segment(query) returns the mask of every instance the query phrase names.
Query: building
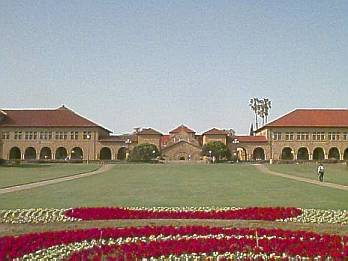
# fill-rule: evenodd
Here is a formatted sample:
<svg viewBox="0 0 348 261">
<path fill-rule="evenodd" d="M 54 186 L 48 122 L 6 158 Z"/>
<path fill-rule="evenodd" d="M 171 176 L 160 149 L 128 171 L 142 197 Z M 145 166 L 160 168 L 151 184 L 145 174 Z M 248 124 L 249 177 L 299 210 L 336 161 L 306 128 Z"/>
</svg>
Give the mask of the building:
<svg viewBox="0 0 348 261">
<path fill-rule="evenodd" d="M 297 109 L 273 121 L 257 130 L 256 135 L 266 137 L 268 141 L 268 149 L 265 148 L 267 159 L 282 160 L 348 160 L 348 109 Z"/>
<path fill-rule="evenodd" d="M 89 160 L 124 160 L 131 149 L 138 144 L 149 143 L 157 146 L 166 160 L 198 160 L 202 159 L 201 151 L 204 144 L 214 141 L 219 141 L 227 145 L 235 158 L 241 161 L 288 160 L 348 160 L 348 110 L 310 109 L 301 109 L 295 110 L 265 125 L 257 130 L 255 136 L 246 136 L 236 135 L 225 130 L 213 128 L 201 134 L 184 125 L 180 125 L 167 134 L 163 134 L 151 128 L 136 129 L 133 133 L 122 135 L 112 135 L 111 131 L 85 118 L 66 107 L 62 106 L 56 109 L 44 110 L 0 110 L 0 158 L 8 160 L 44 161 Z"/>
</svg>

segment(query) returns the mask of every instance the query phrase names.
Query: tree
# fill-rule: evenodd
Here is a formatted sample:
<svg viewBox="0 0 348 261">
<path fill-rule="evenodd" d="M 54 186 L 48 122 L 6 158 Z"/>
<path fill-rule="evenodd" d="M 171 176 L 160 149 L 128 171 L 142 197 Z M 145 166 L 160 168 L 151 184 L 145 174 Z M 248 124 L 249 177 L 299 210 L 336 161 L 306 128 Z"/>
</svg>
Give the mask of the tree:
<svg viewBox="0 0 348 261">
<path fill-rule="evenodd" d="M 269 111 L 271 108 L 271 100 L 267 99 L 269 98 L 265 98 L 263 99 L 264 103 L 264 113 L 266 121 L 267 124 L 268 120 Z"/>
<path fill-rule="evenodd" d="M 207 156 L 215 156 L 217 160 L 226 159 L 230 159 L 231 157 L 231 153 L 228 147 L 223 143 L 219 141 L 212 141 L 214 142 L 209 142 L 204 145 L 202 149 L 202 155 Z"/>
<path fill-rule="evenodd" d="M 251 136 L 255 136 L 254 135 L 253 123 L 251 123 L 249 135 Z"/>
<path fill-rule="evenodd" d="M 263 125 L 268 122 L 269 111 L 271 108 L 271 101 L 267 98 L 262 98 L 260 99 L 255 97 L 251 99 L 250 98 L 249 105 L 251 109 L 252 109 L 255 114 L 255 126 L 257 130 L 259 127 L 258 122 L 258 118 L 259 116 L 262 120 L 262 125 Z"/>
<path fill-rule="evenodd" d="M 130 161 L 150 161 L 157 158 L 160 154 L 158 149 L 155 145 L 146 143 L 142 144 L 140 144 L 135 147 L 130 153 L 129 158 Z"/>
<path fill-rule="evenodd" d="M 259 103 L 259 99 L 255 97 L 251 99 L 250 98 L 249 105 L 250 107 L 253 111 L 255 115 L 255 124 L 257 130 L 258 128 L 258 117 L 260 108 Z"/>
<path fill-rule="evenodd" d="M 224 129 L 224 130 L 227 134 L 227 135 L 231 137 L 235 136 L 236 133 L 234 129 L 230 128 L 231 129 Z"/>
</svg>

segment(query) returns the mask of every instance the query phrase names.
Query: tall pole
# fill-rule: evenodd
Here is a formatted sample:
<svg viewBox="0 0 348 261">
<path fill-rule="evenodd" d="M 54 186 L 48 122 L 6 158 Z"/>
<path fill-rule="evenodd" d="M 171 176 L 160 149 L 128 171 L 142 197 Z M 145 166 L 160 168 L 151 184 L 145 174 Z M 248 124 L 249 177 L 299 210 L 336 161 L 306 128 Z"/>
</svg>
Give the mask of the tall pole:
<svg viewBox="0 0 348 261">
<path fill-rule="evenodd" d="M 92 136 L 88 134 L 87 137 L 88 142 L 87 149 L 87 159 L 86 163 L 89 164 L 89 145 L 90 147 L 89 141 L 91 137 Z"/>
</svg>

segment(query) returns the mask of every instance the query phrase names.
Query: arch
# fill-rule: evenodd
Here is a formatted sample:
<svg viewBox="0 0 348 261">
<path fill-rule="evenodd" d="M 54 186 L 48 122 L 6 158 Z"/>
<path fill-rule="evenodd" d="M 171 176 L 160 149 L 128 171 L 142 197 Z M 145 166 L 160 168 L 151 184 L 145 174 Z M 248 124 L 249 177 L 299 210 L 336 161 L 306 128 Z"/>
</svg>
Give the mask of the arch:
<svg viewBox="0 0 348 261">
<path fill-rule="evenodd" d="M 258 147 L 254 149 L 253 154 L 253 159 L 256 160 L 265 160 L 265 153 L 263 148 L 259 147 Z"/>
<path fill-rule="evenodd" d="M 35 148 L 31 147 L 27 147 L 29 148 L 26 148 L 24 156 L 25 161 L 26 160 L 35 160 L 36 158 L 36 152 Z"/>
<path fill-rule="evenodd" d="M 118 151 L 117 155 L 117 159 L 120 160 L 124 160 L 126 159 L 127 149 L 126 147 L 121 147 Z"/>
<path fill-rule="evenodd" d="M 110 148 L 108 147 L 103 147 L 100 151 L 100 160 L 111 160 L 112 158 L 112 153 Z"/>
<path fill-rule="evenodd" d="M 344 159 L 346 161 L 348 161 L 348 148 L 346 148 L 344 152 L 343 160 Z"/>
<path fill-rule="evenodd" d="M 331 148 L 330 149 L 328 155 L 328 159 L 336 160 L 340 160 L 340 153 L 338 148 L 337 147 L 333 147 Z"/>
<path fill-rule="evenodd" d="M 246 149 L 242 147 L 238 147 L 236 151 L 236 154 L 238 161 L 247 161 L 247 151 Z"/>
<path fill-rule="evenodd" d="M 10 150 L 9 155 L 9 159 L 12 160 L 21 159 L 21 152 L 19 148 L 17 147 L 12 147 Z"/>
<path fill-rule="evenodd" d="M 286 147 L 282 149 L 281 159 L 284 160 L 293 160 L 294 158 L 294 150 L 293 152 L 292 148 L 288 147 Z"/>
<path fill-rule="evenodd" d="M 74 147 L 71 151 L 71 159 L 75 159 L 75 160 L 79 159 L 83 159 L 83 150 L 79 147 Z"/>
<path fill-rule="evenodd" d="M 58 147 L 60 148 L 57 148 L 55 155 L 55 159 L 59 160 L 66 159 L 67 157 L 67 152 L 66 148 L 62 147 Z"/>
<path fill-rule="evenodd" d="M 40 152 L 40 159 L 52 159 L 52 153 L 50 148 L 48 147 L 43 147 Z"/>
<path fill-rule="evenodd" d="M 302 147 L 298 149 L 297 156 L 297 160 L 309 160 L 309 153 L 307 148 L 306 147 Z"/>
<path fill-rule="evenodd" d="M 318 147 L 314 149 L 313 152 L 313 160 L 323 160 L 325 158 L 325 154 L 323 148 L 319 147 Z"/>
</svg>

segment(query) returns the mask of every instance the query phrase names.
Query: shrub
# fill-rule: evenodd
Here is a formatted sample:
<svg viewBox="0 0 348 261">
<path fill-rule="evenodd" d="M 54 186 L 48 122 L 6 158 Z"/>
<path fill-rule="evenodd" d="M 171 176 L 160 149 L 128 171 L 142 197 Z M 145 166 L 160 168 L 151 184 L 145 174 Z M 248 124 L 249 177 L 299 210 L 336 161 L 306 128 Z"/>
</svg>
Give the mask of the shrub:
<svg viewBox="0 0 348 261">
<path fill-rule="evenodd" d="M 215 142 L 210 142 L 204 145 L 202 149 L 202 155 L 207 156 L 215 156 L 218 161 L 221 160 L 225 159 L 229 160 L 231 157 L 231 153 L 228 147 L 223 143 L 219 141 L 213 141 Z M 211 154 L 210 152 L 211 150 Z"/>
<path fill-rule="evenodd" d="M 146 143 L 138 145 L 130 152 L 129 159 L 131 161 L 136 161 L 149 162 L 157 158 L 160 154 L 158 149 L 155 145 Z"/>
</svg>

